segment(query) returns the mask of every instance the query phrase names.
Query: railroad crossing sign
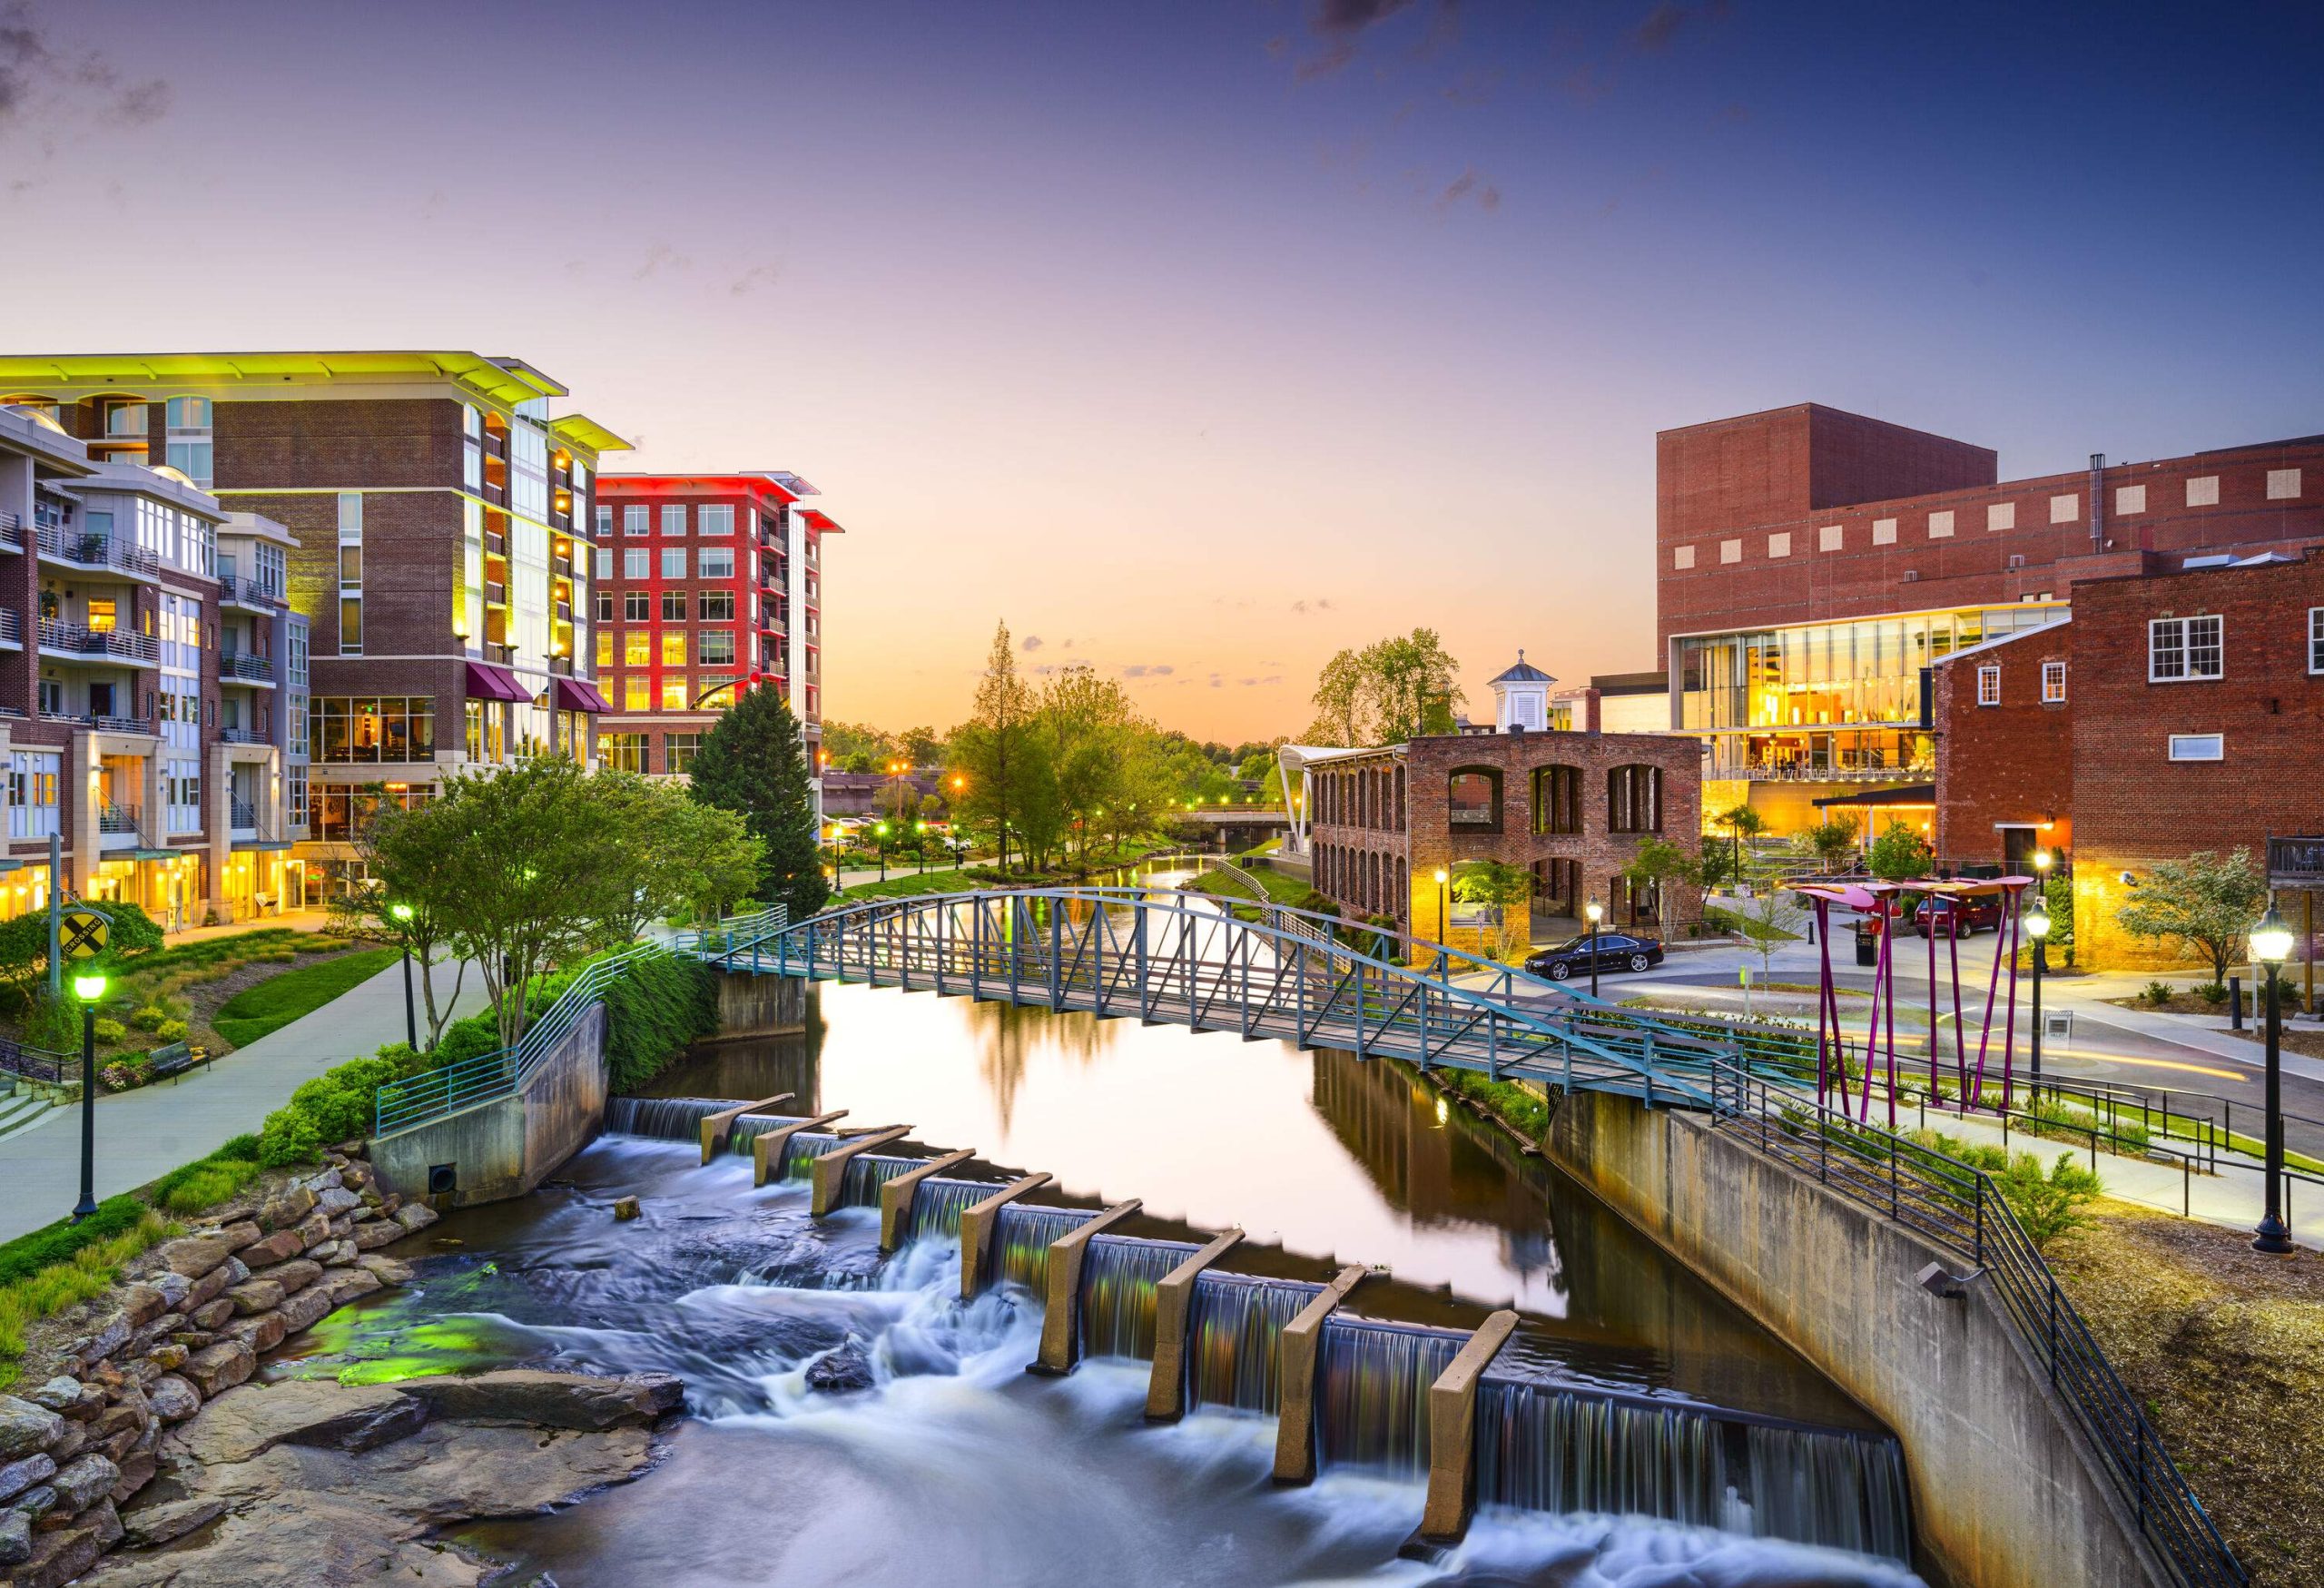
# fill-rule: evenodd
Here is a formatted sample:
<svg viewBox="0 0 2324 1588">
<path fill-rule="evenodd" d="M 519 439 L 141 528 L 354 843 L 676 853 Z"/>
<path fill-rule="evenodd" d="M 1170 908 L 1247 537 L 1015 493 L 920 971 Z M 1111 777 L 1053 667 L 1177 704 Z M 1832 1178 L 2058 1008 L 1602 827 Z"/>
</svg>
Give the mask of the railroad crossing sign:
<svg viewBox="0 0 2324 1588">
<path fill-rule="evenodd" d="M 59 923 L 61 949 L 65 958 L 75 960 L 92 959 L 103 951 L 109 940 L 109 921 L 95 911 L 82 909 L 64 912 Z"/>
</svg>

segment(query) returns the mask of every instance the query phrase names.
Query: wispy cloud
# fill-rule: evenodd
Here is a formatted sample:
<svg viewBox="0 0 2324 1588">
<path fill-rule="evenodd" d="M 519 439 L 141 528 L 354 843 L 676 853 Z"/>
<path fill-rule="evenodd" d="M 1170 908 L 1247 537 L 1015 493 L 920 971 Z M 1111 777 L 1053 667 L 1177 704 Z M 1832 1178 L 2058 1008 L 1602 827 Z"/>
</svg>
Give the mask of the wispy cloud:
<svg viewBox="0 0 2324 1588">
<path fill-rule="evenodd" d="M 1289 610 L 1295 615 L 1305 615 L 1311 612 L 1326 612 L 1334 609 L 1333 602 L 1328 598 L 1318 597 L 1295 599 L 1290 604 Z"/>
<path fill-rule="evenodd" d="M 1502 195 L 1498 186 L 1482 179 L 1474 168 L 1465 170 L 1438 194 L 1433 207 L 1442 212 L 1472 197 L 1479 208 L 1489 212 L 1498 209 Z"/>
<path fill-rule="evenodd" d="M 1022 651 L 1029 653 L 1041 649 L 1045 643 L 1042 637 L 1037 635 L 1027 635 L 1022 641 L 1020 647 Z"/>
<path fill-rule="evenodd" d="M 762 287 L 773 285 L 781 278 L 782 267 L 777 263 L 766 262 L 751 266 L 735 278 L 729 285 L 730 295 L 740 297 L 749 295 Z"/>
<path fill-rule="evenodd" d="M 118 68 L 100 51 L 66 55 L 53 44 L 28 0 L 8 0 L 0 5 L 0 132 L 23 120 L 49 120 L 56 111 L 72 109 L 76 96 L 105 116 L 132 126 L 147 126 L 167 115 L 174 97 L 170 83 L 162 77 L 125 84 Z"/>
<path fill-rule="evenodd" d="M 1167 664 L 1128 664 L 1120 668 L 1122 677 L 1134 679 L 1137 678 L 1167 676 L 1175 674 L 1175 666 Z"/>
</svg>

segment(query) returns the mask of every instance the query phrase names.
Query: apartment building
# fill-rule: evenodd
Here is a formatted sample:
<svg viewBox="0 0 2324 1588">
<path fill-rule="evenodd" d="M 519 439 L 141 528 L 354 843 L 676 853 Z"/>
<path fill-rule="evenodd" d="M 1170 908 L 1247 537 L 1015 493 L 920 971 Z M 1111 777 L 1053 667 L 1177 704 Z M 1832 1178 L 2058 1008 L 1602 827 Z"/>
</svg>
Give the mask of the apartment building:
<svg viewBox="0 0 2324 1588">
<path fill-rule="evenodd" d="M 305 618 L 306 831 L 296 853 L 336 880 L 353 859 L 347 839 L 376 802 L 424 800 L 447 773 L 542 752 L 590 760 L 606 702 L 595 687 L 589 638 L 589 542 L 597 459 L 627 444 L 582 414 L 551 414 L 568 390 L 519 359 L 412 349 L 379 351 L 0 356 L 0 399 L 39 406 L 85 446 L 93 463 L 170 465 L 227 507 L 281 524 L 288 610 Z M 238 643 L 287 647 L 290 626 L 271 626 L 262 609 L 236 606 Z M 236 649 L 238 674 L 280 657 L 279 677 L 289 676 L 288 652 Z M 233 569 L 239 587 L 264 555 L 262 537 L 248 544 L 253 565 Z"/>
<path fill-rule="evenodd" d="M 600 477 L 595 515 L 595 666 L 610 711 L 599 720 L 597 753 L 602 763 L 656 775 L 684 775 L 706 728 L 741 689 L 763 686 L 782 691 L 803 725 L 811 769 L 821 767 L 821 586 L 823 538 L 842 530 L 828 513 L 804 500 L 819 494 L 804 478 L 783 471 L 741 471 L 729 474 L 610 474 Z"/>
<path fill-rule="evenodd" d="M 74 896 L 134 902 L 167 926 L 273 913 L 298 901 L 283 773 L 284 720 L 271 705 L 282 675 L 255 656 L 290 643 L 280 609 L 241 604 L 246 592 L 220 580 L 220 551 L 230 515 L 179 469 L 146 467 L 120 449 L 93 449 L 67 433 L 53 408 L 0 405 L 0 754 L 7 764 L 5 843 L 0 849 L 0 916 L 46 907 L 48 838 L 63 842 L 65 885 Z M 254 516 L 226 538 L 290 548 L 287 530 Z"/>
</svg>

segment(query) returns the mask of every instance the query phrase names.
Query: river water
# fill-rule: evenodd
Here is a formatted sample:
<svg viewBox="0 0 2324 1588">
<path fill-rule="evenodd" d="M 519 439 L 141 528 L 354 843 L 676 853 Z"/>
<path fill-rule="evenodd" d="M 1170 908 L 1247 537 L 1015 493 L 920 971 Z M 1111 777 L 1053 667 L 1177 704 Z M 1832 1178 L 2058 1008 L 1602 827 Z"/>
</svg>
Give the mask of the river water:
<svg viewBox="0 0 2324 1588">
<path fill-rule="evenodd" d="M 701 1166 L 694 1141 L 608 1134 L 529 1198 L 456 1213 L 395 1252 L 420 1264 L 418 1282 L 330 1317 L 271 1370 L 375 1380 L 511 1363 L 679 1373 L 688 1404 L 653 1473 L 554 1515 L 469 1527 L 459 1542 L 568 1588 L 655 1583 L 1231 1584 L 1422 1583 L 1641 1587 L 1914 1583 L 1900 1564 L 1769 1537 L 1774 1500 L 1751 1512 L 1667 1434 L 1672 1409 L 1719 1408 L 1748 1418 L 1753 1460 L 1800 1424 L 1842 1433 L 1822 1457 L 1878 1431 L 1840 1391 L 1552 1170 L 1395 1065 L 1285 1045 L 881 990 L 823 986 L 806 1037 L 711 1046 L 663 1079 L 657 1095 L 744 1100 L 792 1090 L 783 1115 L 848 1109 L 847 1126 L 909 1124 L 925 1150 L 975 1148 L 968 1179 L 1046 1169 L 1057 1207 L 1143 1199 L 1126 1235 L 1187 1241 L 1238 1224 L 1250 1238 L 1221 1267 L 1311 1283 L 1349 1262 L 1388 1266 L 1346 1303 L 1365 1317 L 1471 1328 L 1497 1305 L 1520 1310 L 1521 1331 L 1495 1366 L 1612 1392 L 1627 1418 L 1655 1421 L 1654 1473 L 1625 1504 L 1698 1523 L 1488 1506 L 1455 1553 L 1425 1564 L 1397 1557 L 1421 1512 L 1414 1473 L 1332 1457 L 1310 1488 L 1273 1486 L 1274 1418 L 1202 1406 L 1173 1426 L 1145 1425 L 1146 1362 L 1094 1358 L 1064 1379 L 1029 1376 L 1039 1334 L 1039 1298 L 1011 1284 L 961 1305 L 956 1242 L 935 1234 L 882 1259 L 874 1209 L 810 1218 L 802 1180 L 753 1189 L 747 1155 Z M 850 1341 L 868 1357 L 874 1387 L 842 1396 L 809 1389 L 807 1366 Z M 1597 1426 L 1594 1449 L 1630 1462 L 1643 1435 Z M 1828 1475 L 1802 1465 L 1790 1499 L 1818 1494 Z M 615 1223 L 612 1200 L 639 1195 L 643 1218 Z M 1673 1509 L 1662 1492 L 1691 1485 L 1709 1496 Z M 1344 1340 L 1402 1337 L 1354 1326 Z"/>
</svg>

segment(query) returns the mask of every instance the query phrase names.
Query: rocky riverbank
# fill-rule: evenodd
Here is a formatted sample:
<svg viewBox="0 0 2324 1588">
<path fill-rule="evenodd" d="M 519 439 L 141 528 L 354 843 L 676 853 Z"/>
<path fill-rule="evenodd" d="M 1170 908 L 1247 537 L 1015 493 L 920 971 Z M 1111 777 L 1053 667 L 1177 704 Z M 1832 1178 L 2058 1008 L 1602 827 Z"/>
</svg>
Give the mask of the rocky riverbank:
<svg viewBox="0 0 2324 1588">
<path fill-rule="evenodd" d="M 273 1181 L 215 1212 L 205 1226 L 156 1248 L 131 1264 L 123 1283 L 29 1351 L 16 1394 L 0 1395 L 0 1572 L 15 1588 L 53 1588 L 87 1573 L 104 1553 L 129 1539 L 153 1544 L 207 1521 L 147 1505 L 166 1434 L 251 1376 L 261 1356 L 349 1301 L 409 1277 L 409 1267 L 377 1250 L 436 1220 L 433 1210 L 378 1189 L 369 1165 L 348 1150 L 332 1151 L 320 1171 Z"/>
</svg>

